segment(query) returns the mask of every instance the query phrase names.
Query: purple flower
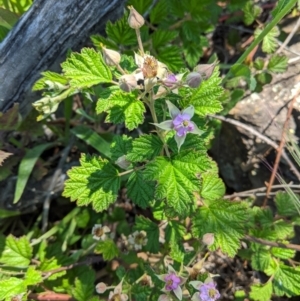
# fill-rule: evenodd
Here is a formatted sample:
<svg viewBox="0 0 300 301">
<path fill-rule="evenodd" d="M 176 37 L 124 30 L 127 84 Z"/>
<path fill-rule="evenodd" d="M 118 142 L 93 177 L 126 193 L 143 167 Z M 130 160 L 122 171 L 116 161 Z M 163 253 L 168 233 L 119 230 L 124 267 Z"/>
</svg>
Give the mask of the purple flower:
<svg viewBox="0 0 300 301">
<path fill-rule="evenodd" d="M 192 301 L 214 301 L 220 298 L 220 294 L 216 287 L 216 285 L 213 281 L 213 280 L 209 278 L 204 282 L 206 283 L 203 283 L 199 281 L 191 281 L 190 284 L 199 291 L 194 294 L 192 298 Z"/>
<path fill-rule="evenodd" d="M 176 76 L 173 74 L 169 74 L 166 79 L 163 80 L 165 81 L 163 81 L 165 85 L 165 86 L 170 87 L 172 87 L 175 83 L 176 85 L 177 80 Z"/>
<path fill-rule="evenodd" d="M 170 130 L 174 129 L 176 132 L 175 136 L 175 140 L 177 144 L 178 150 L 180 150 L 180 148 L 184 142 L 187 133 L 202 134 L 202 132 L 197 126 L 191 119 L 194 114 L 194 107 L 191 105 L 185 109 L 181 112 L 177 107 L 167 100 L 166 102 L 168 106 L 169 112 L 171 116 L 172 120 L 168 120 L 163 122 L 159 124 L 154 124 L 158 127 L 164 130 Z"/>
<path fill-rule="evenodd" d="M 162 290 L 163 292 L 168 293 L 173 292 L 178 299 L 181 300 L 182 298 L 182 291 L 181 286 L 185 281 L 186 279 L 177 275 L 175 270 L 174 270 L 172 266 L 169 265 L 168 268 L 168 274 L 158 275 L 157 276 L 159 279 L 165 282 L 165 285 L 163 289 Z M 166 298 L 167 295 L 161 295 L 162 299 L 165 298 Z"/>
</svg>

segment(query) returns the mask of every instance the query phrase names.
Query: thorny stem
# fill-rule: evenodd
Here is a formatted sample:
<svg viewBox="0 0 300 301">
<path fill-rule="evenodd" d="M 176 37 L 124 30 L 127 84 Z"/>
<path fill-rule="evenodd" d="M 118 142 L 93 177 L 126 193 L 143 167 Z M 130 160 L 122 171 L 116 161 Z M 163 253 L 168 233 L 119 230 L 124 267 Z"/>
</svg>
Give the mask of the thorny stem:
<svg viewBox="0 0 300 301">
<path fill-rule="evenodd" d="M 138 27 L 137 29 L 135 29 L 137 37 L 137 39 L 139 47 L 141 54 L 142 57 L 144 57 L 144 51 L 143 44 L 141 39 L 140 30 Z"/>
</svg>

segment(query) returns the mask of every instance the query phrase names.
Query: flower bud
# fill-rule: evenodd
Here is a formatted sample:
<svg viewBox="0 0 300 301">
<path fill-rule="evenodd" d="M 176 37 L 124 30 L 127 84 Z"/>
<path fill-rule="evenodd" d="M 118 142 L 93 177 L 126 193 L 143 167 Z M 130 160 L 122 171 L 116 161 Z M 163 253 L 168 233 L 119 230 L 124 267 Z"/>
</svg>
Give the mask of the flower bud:
<svg viewBox="0 0 300 301">
<path fill-rule="evenodd" d="M 145 21 L 144 20 L 143 16 L 138 13 L 133 7 L 134 6 L 128 6 L 130 13 L 128 19 L 129 26 L 134 29 L 138 29 L 142 27 L 143 26 Z"/>
<path fill-rule="evenodd" d="M 214 70 L 215 66 L 215 64 L 199 64 L 201 65 L 197 65 L 194 69 L 194 71 L 200 73 L 200 75 L 201 75 L 206 79 L 208 79 L 212 74 Z"/>
<path fill-rule="evenodd" d="M 212 233 L 207 233 L 203 235 L 202 241 L 205 245 L 210 246 L 214 243 L 214 234 Z"/>
<path fill-rule="evenodd" d="M 126 92 L 129 92 L 133 90 L 137 87 L 137 82 L 135 76 L 132 74 L 127 74 L 129 75 L 124 75 L 120 77 L 119 81 L 119 85 L 122 90 Z"/>
<path fill-rule="evenodd" d="M 115 66 L 119 64 L 121 60 L 121 56 L 118 52 L 113 50 L 107 49 L 103 47 L 102 50 L 104 62 L 109 66 Z"/>
<path fill-rule="evenodd" d="M 176 84 L 177 80 L 176 76 L 173 74 L 169 74 L 163 81 L 165 85 L 165 86 L 170 87 L 171 87 Z"/>
<path fill-rule="evenodd" d="M 103 282 L 101 282 L 96 285 L 96 289 L 97 293 L 101 294 L 104 293 L 107 289 L 107 285 Z"/>
<path fill-rule="evenodd" d="M 198 88 L 202 80 L 202 79 L 201 75 L 197 72 L 191 72 L 191 73 L 187 75 L 186 80 L 187 85 L 192 88 Z"/>
</svg>

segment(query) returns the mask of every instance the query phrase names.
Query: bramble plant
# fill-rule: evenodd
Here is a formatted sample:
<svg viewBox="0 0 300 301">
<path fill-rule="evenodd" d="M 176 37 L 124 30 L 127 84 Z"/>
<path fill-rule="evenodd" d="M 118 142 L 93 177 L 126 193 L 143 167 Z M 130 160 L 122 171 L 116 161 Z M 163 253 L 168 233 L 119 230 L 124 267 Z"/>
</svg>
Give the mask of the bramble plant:
<svg viewBox="0 0 300 301">
<path fill-rule="evenodd" d="M 39 120 L 47 118 L 56 111 L 60 103 L 68 97 L 80 93 L 88 100 L 97 99 L 95 110 L 99 114 L 104 114 L 106 123 L 125 124 L 127 134 L 113 136 L 109 150 L 102 150 L 99 144 L 100 155 L 81 154 L 80 164 L 69 171 L 63 194 L 79 205 L 49 231 L 39 237 L 33 232 L 20 238 L 10 235 L 6 238 L 0 236 L 1 257 L 0 300 L 37 300 L 37 294 L 42 293 L 51 300 L 51 294 L 70 295 L 78 301 L 112 300 L 153 300 L 157 301 L 178 300 L 213 301 L 221 298 L 217 284 L 219 276 L 206 268 L 206 261 L 211 253 L 218 250 L 231 257 L 238 256 L 250 262 L 253 269 L 265 275 L 260 282 L 253 283 L 249 292 L 239 291 L 238 297 L 247 297 L 253 300 L 268 301 L 273 294 L 277 296 L 295 296 L 300 294 L 300 267 L 293 260 L 296 250 L 288 243 L 295 235 L 294 225 L 300 225 L 300 221 L 294 200 L 286 193 L 278 193 L 275 200 L 277 215 L 269 208 L 261 208 L 248 201 L 237 201 L 224 199 L 225 187 L 218 175 L 217 165 L 207 154 L 214 130 L 206 124 L 205 116 L 223 111 L 224 90 L 217 60 L 195 66 L 192 71 L 181 66 L 179 72 L 173 73 L 174 68 L 143 49 L 141 29 L 145 22 L 143 17 L 130 5 L 128 15 L 116 24 L 122 26 L 124 32 L 135 31 L 138 46 L 133 56 L 121 54 L 104 43 L 104 38 L 98 46 L 100 50 L 84 47 L 80 53 L 72 53 L 62 65 L 62 73 L 44 72 L 42 78 L 34 85 L 36 90 L 46 90 L 42 98 L 33 105 L 40 113 Z M 135 208 L 134 223 L 117 203 L 120 192 L 125 189 L 127 197 Z M 98 282 L 95 272 L 89 265 L 106 262 L 105 282 Z M 80 249 L 68 250 L 82 238 Z"/>
</svg>

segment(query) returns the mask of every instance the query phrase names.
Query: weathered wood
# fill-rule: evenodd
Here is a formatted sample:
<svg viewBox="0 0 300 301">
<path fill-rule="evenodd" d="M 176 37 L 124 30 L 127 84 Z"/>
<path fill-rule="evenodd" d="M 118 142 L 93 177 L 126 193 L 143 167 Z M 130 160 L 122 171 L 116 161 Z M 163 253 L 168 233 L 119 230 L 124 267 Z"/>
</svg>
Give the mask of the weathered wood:
<svg viewBox="0 0 300 301">
<path fill-rule="evenodd" d="M 41 72 L 53 68 L 53 64 L 58 65 L 63 59 L 68 49 L 78 49 L 80 44 L 84 43 L 92 33 L 103 32 L 105 24 L 109 19 L 113 20 L 120 16 L 123 10 L 125 0 L 65 0 L 61 1 L 53 0 L 36 0 L 26 14 L 24 14 L 6 38 L 0 45 L 0 111 L 6 111 L 16 102 L 20 102 L 20 109 L 21 113 L 26 115 L 31 108 L 31 103 L 36 100 L 38 96 L 31 92 L 32 85 L 40 76 Z"/>
</svg>

